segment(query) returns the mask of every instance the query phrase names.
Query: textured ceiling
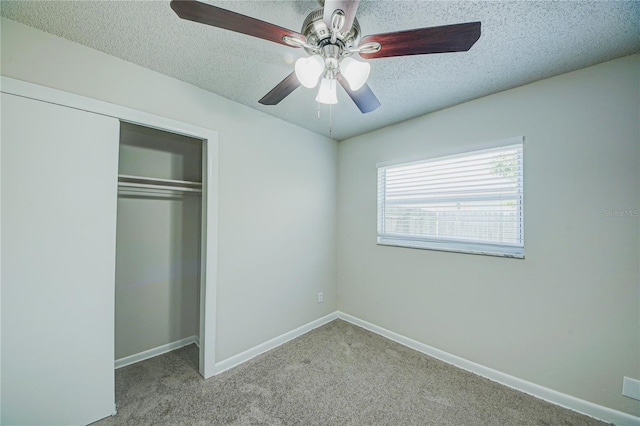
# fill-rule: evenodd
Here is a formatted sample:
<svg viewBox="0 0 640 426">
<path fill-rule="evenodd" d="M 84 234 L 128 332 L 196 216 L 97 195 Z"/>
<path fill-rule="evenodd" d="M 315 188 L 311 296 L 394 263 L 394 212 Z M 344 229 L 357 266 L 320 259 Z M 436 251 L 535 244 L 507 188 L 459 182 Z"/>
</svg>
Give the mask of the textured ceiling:
<svg viewBox="0 0 640 426">
<path fill-rule="evenodd" d="M 378 59 L 370 60 L 372 70 L 368 83 L 383 105 L 375 111 L 363 116 L 342 88 L 338 90 L 338 104 L 332 107 L 332 138 L 341 140 L 469 100 L 612 59 L 640 52 L 640 1 L 480 1 L 476 2 L 361 0 L 357 14 L 364 35 L 473 21 L 482 21 L 482 36 L 469 52 Z M 314 90 L 300 87 L 276 106 L 263 106 L 257 101 L 292 71 L 295 59 L 307 55 L 304 51 L 216 28 L 179 19 L 166 1 L 4 1 L 0 2 L 0 15 L 65 38 L 184 81 L 323 135 L 329 135 L 329 106 L 320 104 L 320 119 Z M 214 5 L 298 31 L 306 15 L 319 6 L 312 0 L 284 1 L 247 1 L 212 1 Z"/>
</svg>

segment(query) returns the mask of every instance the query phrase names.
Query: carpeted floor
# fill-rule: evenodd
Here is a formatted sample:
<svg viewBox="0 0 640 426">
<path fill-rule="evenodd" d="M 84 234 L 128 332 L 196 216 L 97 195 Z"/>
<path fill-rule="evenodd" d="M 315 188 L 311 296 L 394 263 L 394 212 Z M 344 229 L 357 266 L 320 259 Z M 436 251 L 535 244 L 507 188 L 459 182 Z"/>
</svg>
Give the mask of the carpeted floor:
<svg viewBox="0 0 640 426">
<path fill-rule="evenodd" d="M 116 399 L 118 414 L 98 422 L 94 425 L 433 425 L 497 425 L 504 426 L 537 425 L 587 426 L 606 424 L 589 417 L 564 409 L 456 368 L 343 321 L 336 320 L 235 368 L 205 381 L 197 372 L 197 348 L 193 345 L 116 371 Z"/>
</svg>

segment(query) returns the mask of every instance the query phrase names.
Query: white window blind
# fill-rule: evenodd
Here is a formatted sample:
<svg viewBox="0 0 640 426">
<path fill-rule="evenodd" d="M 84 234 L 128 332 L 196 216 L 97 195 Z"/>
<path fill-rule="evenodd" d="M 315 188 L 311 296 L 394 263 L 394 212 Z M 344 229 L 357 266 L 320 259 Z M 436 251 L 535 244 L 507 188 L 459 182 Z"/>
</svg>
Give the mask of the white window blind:
<svg viewBox="0 0 640 426">
<path fill-rule="evenodd" d="M 523 258 L 524 253 L 523 200 L 523 147 L 522 138 L 518 138 L 516 144 L 512 139 L 508 145 L 452 156 L 437 158 L 424 161 L 378 167 L 378 244 Z"/>
</svg>

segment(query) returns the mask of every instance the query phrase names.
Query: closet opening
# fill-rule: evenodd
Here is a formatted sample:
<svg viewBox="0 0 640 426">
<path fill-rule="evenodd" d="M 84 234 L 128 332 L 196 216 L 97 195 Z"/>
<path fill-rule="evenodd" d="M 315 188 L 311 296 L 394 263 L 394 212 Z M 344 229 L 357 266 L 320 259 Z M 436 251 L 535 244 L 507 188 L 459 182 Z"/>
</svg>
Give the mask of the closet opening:
<svg viewBox="0 0 640 426">
<path fill-rule="evenodd" d="M 204 140 L 121 121 L 118 172 L 115 308 L 115 367 L 120 368 L 189 345 L 197 345 L 192 350 L 199 360 L 194 360 L 193 367 L 203 375 L 203 363 L 204 345 L 200 343 L 204 321 L 203 302 L 205 291 L 204 247 L 206 224 L 206 199 L 203 195 L 203 170 L 207 170 Z"/>
</svg>

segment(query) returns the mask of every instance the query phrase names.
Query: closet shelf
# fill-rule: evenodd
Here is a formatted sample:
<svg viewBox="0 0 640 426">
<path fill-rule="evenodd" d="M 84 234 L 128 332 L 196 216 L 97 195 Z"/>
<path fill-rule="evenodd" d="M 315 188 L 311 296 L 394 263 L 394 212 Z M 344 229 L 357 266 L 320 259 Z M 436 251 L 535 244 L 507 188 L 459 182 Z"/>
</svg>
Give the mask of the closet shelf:
<svg viewBox="0 0 640 426">
<path fill-rule="evenodd" d="M 145 177 L 119 174 L 118 177 L 118 187 L 123 189 L 130 188 L 135 188 L 143 190 L 155 190 L 201 193 L 202 191 L 202 183 L 200 182 L 179 180 Z"/>
</svg>

